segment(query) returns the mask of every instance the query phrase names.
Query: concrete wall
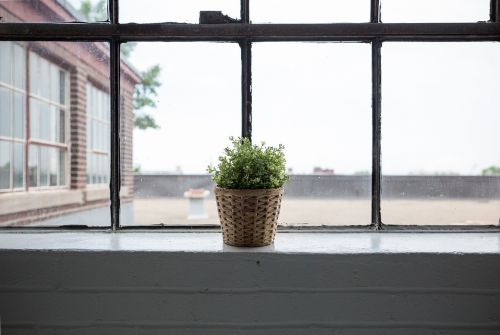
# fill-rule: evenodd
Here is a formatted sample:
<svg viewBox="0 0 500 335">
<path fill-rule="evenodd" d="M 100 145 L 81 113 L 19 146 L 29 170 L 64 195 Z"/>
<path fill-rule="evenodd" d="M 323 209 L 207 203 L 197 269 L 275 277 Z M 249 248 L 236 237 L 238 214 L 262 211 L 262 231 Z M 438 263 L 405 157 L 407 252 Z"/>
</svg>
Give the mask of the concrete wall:
<svg viewBox="0 0 500 335">
<path fill-rule="evenodd" d="M 0 307 L 2 334 L 11 335 L 143 334 L 210 335 L 256 334 L 263 335 L 381 334 L 386 335 L 416 334 L 491 335 L 500 333 L 500 260 L 499 255 L 459 254 L 331 254 L 315 255 L 259 253 L 206 253 L 34 251 L 12 251 L 0 251 Z"/>
<path fill-rule="evenodd" d="M 386 176 L 383 180 L 383 196 L 390 198 L 398 197 L 415 198 L 431 197 L 444 198 L 500 198 L 500 176 Z M 286 196 L 291 197 L 369 198 L 371 193 L 371 176 L 311 175 L 292 175 L 285 189 Z M 182 197 L 184 192 L 191 188 L 204 188 L 212 191 L 214 185 L 208 175 L 147 175 L 135 175 L 135 197 Z"/>
</svg>

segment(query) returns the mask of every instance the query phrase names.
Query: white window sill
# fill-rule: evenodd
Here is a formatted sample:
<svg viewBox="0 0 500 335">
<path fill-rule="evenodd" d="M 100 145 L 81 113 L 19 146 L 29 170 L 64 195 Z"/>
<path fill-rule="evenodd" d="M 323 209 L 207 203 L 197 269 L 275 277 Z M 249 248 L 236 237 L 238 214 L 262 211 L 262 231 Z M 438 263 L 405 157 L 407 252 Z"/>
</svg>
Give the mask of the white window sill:
<svg viewBox="0 0 500 335">
<path fill-rule="evenodd" d="M 40 232 L 26 232 L 13 231 L 0 233 L 0 250 L 46 250 L 69 251 L 84 251 L 137 252 L 141 251 L 160 252 L 223 253 L 321 254 L 404 254 L 408 253 L 461 254 L 500 254 L 500 232 L 437 232 L 407 233 L 403 232 L 391 233 L 369 232 L 324 232 L 316 233 L 294 232 L 279 232 L 273 245 L 259 248 L 239 248 L 223 245 L 221 233 L 215 232 L 114 232 L 56 232 L 52 231 Z"/>
</svg>

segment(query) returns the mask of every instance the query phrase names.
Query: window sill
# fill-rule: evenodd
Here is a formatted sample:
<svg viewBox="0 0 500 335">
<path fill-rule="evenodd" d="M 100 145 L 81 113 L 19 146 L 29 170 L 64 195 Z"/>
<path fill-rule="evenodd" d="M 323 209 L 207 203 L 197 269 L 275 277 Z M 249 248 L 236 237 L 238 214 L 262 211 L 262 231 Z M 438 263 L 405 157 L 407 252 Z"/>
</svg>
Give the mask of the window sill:
<svg viewBox="0 0 500 335">
<path fill-rule="evenodd" d="M 82 251 L 87 252 L 97 251 L 118 252 L 178 252 L 201 253 L 261 253 L 284 254 L 406 254 L 411 253 L 452 254 L 500 254 L 500 233 L 496 232 L 487 233 L 479 232 L 423 232 L 419 233 L 397 232 L 391 233 L 369 232 L 325 232 L 321 233 L 279 232 L 273 245 L 259 248 L 237 248 L 224 245 L 220 232 L 114 232 L 99 231 L 91 232 L 65 232 L 45 231 L 35 232 L 5 231 L 0 233 L 0 250 Z"/>
</svg>

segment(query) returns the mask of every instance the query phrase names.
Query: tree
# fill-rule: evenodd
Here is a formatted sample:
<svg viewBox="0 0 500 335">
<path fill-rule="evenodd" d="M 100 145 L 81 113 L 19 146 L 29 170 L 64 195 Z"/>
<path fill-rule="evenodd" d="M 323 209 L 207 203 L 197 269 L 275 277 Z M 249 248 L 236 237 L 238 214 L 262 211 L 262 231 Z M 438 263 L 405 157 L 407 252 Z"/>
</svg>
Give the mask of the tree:
<svg viewBox="0 0 500 335">
<path fill-rule="evenodd" d="M 140 129 L 146 129 L 150 128 L 154 129 L 158 129 L 159 127 L 154 118 L 150 115 L 144 112 L 138 112 L 145 107 L 157 108 L 155 100 L 157 96 L 157 89 L 162 85 L 158 78 L 161 72 L 161 68 L 158 64 L 149 68 L 145 71 L 141 73 L 141 83 L 134 88 L 133 107 L 134 105 L 134 126 Z M 80 11 L 88 22 L 105 21 L 107 18 L 106 0 L 99 0 L 94 4 L 92 4 L 91 0 L 83 0 L 80 7 Z M 138 43 L 129 42 L 121 45 L 120 48 L 121 53 L 124 58 L 128 58 Z"/>
<path fill-rule="evenodd" d="M 483 176 L 490 175 L 500 175 L 500 166 L 490 166 L 490 167 L 483 169 L 481 173 Z"/>
<path fill-rule="evenodd" d="M 160 66 L 158 64 L 151 67 L 144 72 L 141 73 L 141 83 L 135 87 L 133 103 L 135 112 L 134 117 L 134 126 L 140 129 L 146 129 L 150 128 L 154 129 L 158 129 L 159 127 L 152 116 L 143 112 L 139 114 L 139 111 L 145 107 L 150 107 L 155 108 L 157 107 L 155 99 L 157 96 L 157 89 L 162 85 L 158 78 L 160 74 L 161 70 Z"/>
<path fill-rule="evenodd" d="M 92 22 L 105 21 L 107 18 L 107 2 L 104 0 L 98 0 L 94 6 L 90 0 L 82 0 L 80 7 L 80 11 L 83 15 L 87 21 Z"/>
</svg>

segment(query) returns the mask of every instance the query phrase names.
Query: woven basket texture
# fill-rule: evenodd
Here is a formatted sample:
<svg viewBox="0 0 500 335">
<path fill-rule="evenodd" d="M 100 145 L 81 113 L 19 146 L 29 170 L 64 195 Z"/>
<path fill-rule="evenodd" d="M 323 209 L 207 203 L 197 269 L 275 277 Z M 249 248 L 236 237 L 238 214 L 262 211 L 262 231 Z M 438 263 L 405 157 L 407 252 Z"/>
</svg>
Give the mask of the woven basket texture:
<svg viewBox="0 0 500 335">
<path fill-rule="evenodd" d="M 215 191 L 218 213 L 220 220 L 224 243 L 234 246 L 247 247 L 252 247 L 269 245 L 273 243 L 276 232 L 278 219 L 283 193 L 283 188 L 267 189 L 227 189 L 216 187 Z"/>
</svg>

